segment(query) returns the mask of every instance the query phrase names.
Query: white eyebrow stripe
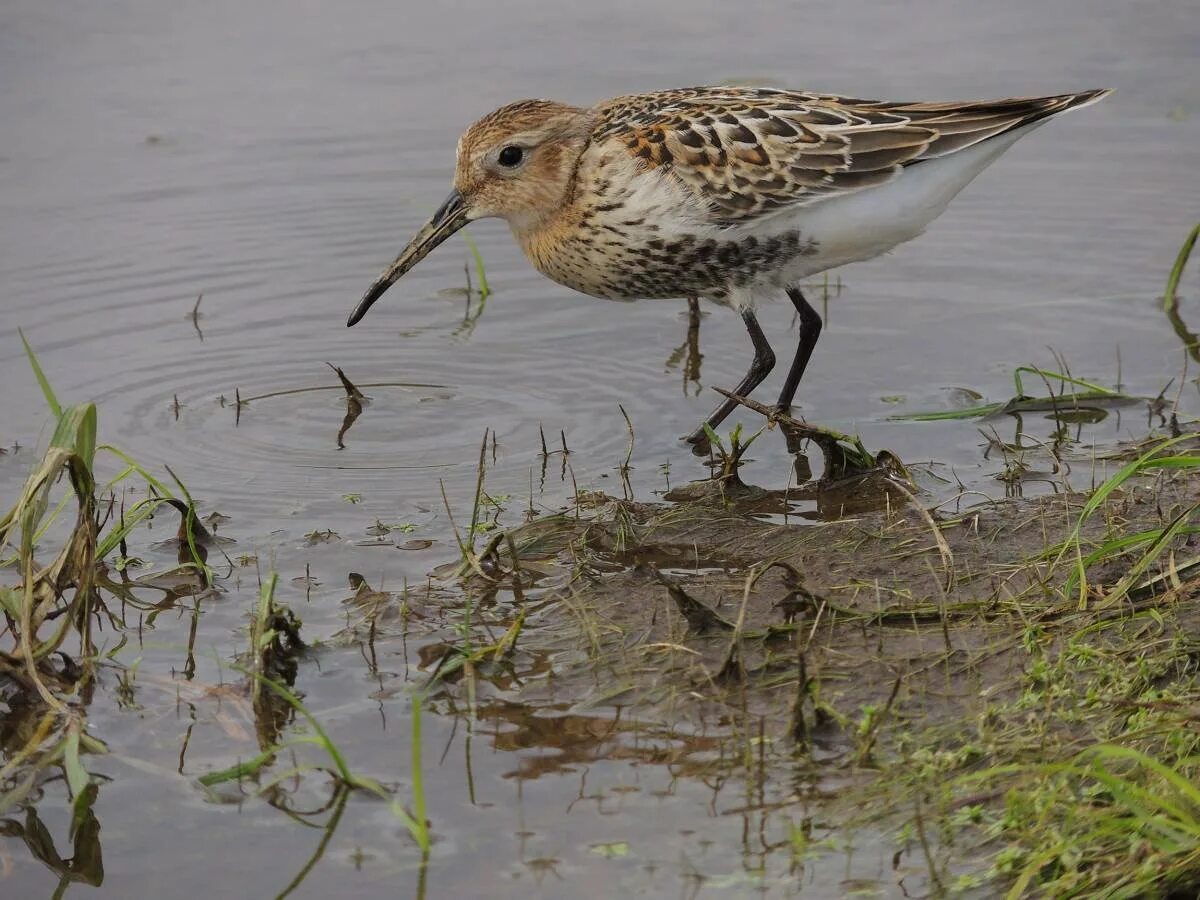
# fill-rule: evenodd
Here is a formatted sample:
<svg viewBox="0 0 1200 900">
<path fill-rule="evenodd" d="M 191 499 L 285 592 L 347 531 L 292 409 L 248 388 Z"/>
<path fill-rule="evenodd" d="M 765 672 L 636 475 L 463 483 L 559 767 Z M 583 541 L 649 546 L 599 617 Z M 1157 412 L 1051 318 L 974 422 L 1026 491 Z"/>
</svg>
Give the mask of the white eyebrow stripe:
<svg viewBox="0 0 1200 900">
<path fill-rule="evenodd" d="M 517 145 L 527 148 L 535 146 L 543 141 L 547 137 L 545 129 L 536 130 L 523 132 L 509 136 L 504 141 L 503 146 Z M 491 145 L 476 152 L 471 158 L 473 163 L 478 161 L 493 151 L 497 149 L 497 145 Z"/>
</svg>

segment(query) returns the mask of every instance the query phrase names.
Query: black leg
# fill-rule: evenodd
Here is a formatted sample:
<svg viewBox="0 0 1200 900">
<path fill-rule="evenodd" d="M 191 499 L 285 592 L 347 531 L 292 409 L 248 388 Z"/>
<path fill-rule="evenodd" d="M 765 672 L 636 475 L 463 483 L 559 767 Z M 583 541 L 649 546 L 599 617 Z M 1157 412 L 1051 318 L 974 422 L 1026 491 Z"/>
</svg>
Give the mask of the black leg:
<svg viewBox="0 0 1200 900">
<path fill-rule="evenodd" d="M 748 310 L 741 314 L 753 343 L 754 351 L 754 358 L 747 373 L 740 383 L 734 388 L 733 393 L 740 396 L 748 396 L 766 377 L 775 366 L 775 356 L 753 312 Z M 738 404 L 732 400 L 726 399 L 706 420 L 705 424 L 714 429 L 729 415 Z M 702 426 L 686 439 L 700 454 L 708 451 L 708 438 Z"/>
<path fill-rule="evenodd" d="M 820 315 L 812 308 L 803 296 L 799 288 L 791 288 L 786 292 L 799 314 L 799 339 L 796 353 L 788 373 L 777 403 L 777 409 L 785 414 L 789 410 L 798 386 L 820 334 L 822 326 Z"/>
</svg>

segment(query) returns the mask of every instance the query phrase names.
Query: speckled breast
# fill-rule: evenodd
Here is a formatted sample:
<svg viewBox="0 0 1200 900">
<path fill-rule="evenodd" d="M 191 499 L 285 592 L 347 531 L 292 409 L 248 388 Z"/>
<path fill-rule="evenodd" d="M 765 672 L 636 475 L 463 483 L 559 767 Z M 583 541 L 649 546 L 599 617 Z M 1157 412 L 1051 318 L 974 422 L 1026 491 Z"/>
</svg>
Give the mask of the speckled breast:
<svg viewBox="0 0 1200 900">
<path fill-rule="evenodd" d="M 612 299 L 655 299 L 699 296 L 720 300 L 733 289 L 770 285 L 783 286 L 788 269 L 799 258 L 816 253 L 816 243 L 803 237 L 799 230 L 787 230 L 771 236 L 748 235 L 730 239 L 708 236 L 676 235 L 664 238 L 656 231 L 633 229 L 623 232 L 618 226 L 603 226 L 585 234 L 565 235 L 561 240 L 540 242 L 524 248 L 532 262 L 543 274 L 561 284 L 589 295 Z"/>
</svg>

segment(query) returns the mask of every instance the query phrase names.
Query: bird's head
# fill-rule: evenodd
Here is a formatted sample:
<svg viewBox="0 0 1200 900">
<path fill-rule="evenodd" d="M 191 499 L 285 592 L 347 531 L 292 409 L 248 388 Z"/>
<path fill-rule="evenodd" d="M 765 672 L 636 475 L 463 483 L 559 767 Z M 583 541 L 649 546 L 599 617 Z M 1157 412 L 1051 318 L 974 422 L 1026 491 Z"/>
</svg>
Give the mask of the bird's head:
<svg viewBox="0 0 1200 900">
<path fill-rule="evenodd" d="M 579 157 L 587 143 L 592 121 L 587 110 L 552 101 L 526 100 L 506 105 L 475 122 L 458 141 L 454 188 L 448 198 L 365 294 L 347 322 L 352 327 L 387 289 L 441 243 L 472 220 L 489 217 L 504 218 L 518 235 L 541 227 L 569 200 Z"/>
</svg>

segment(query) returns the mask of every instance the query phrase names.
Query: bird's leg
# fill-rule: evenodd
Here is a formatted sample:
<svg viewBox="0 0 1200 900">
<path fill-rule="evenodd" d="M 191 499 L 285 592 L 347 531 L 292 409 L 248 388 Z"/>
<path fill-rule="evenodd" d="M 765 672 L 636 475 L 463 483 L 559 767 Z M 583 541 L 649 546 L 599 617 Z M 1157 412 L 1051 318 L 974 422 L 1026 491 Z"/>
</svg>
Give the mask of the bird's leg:
<svg viewBox="0 0 1200 900">
<path fill-rule="evenodd" d="M 799 288 L 789 288 L 787 293 L 799 316 L 799 336 L 797 350 L 781 391 L 776 407 L 779 412 L 786 414 L 789 410 L 798 386 L 821 332 L 822 322 L 820 315 L 809 305 Z"/>
<path fill-rule="evenodd" d="M 754 358 L 746 375 L 732 392 L 739 396 L 746 396 L 765 379 L 775 365 L 775 356 L 752 310 L 745 310 L 741 314 L 754 346 Z M 714 430 L 738 404 L 733 400 L 727 399 L 706 419 L 705 424 Z M 709 441 L 703 425 L 687 438 L 695 453 L 702 455 L 709 450 Z"/>
</svg>

